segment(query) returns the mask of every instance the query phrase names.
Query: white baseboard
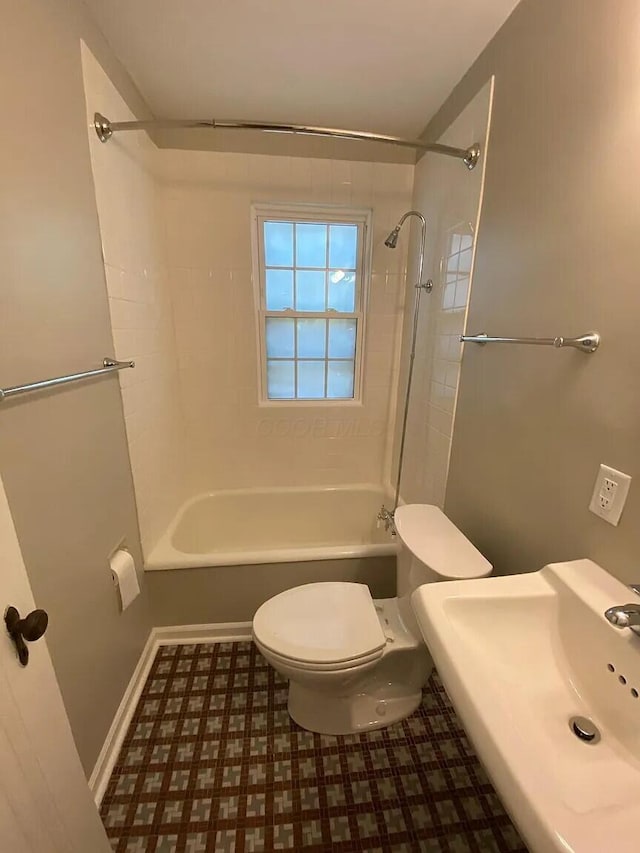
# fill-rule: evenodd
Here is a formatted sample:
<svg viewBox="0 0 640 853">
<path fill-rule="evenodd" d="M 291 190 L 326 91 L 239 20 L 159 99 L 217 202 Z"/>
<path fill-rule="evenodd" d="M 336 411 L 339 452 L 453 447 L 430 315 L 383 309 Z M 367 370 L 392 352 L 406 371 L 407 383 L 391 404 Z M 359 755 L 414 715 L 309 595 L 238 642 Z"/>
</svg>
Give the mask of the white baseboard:
<svg viewBox="0 0 640 853">
<path fill-rule="evenodd" d="M 174 626 L 166 626 L 152 629 L 117 710 L 89 780 L 89 787 L 99 808 L 112 772 L 158 649 L 161 645 L 181 645 L 185 644 L 226 642 L 247 640 L 251 638 L 251 622 L 239 622 L 202 625 Z"/>
<path fill-rule="evenodd" d="M 89 780 L 89 786 L 97 806 L 100 806 L 103 796 L 140 696 L 153 662 L 157 648 L 157 644 L 154 637 L 154 629 L 152 629 L 117 710 Z"/>
<path fill-rule="evenodd" d="M 157 638 L 157 645 L 165 645 L 238 641 L 251 639 L 252 633 L 252 622 L 238 622 L 236 623 L 223 623 L 199 625 L 169 626 L 154 628 L 152 634 Z"/>
</svg>

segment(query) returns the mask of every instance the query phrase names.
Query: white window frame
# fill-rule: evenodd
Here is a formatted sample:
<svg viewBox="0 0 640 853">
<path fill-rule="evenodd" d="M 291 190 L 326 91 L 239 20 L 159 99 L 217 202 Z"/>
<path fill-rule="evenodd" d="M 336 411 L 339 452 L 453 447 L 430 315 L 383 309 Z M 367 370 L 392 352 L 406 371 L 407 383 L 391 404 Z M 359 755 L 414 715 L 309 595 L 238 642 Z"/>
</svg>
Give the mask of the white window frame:
<svg viewBox="0 0 640 853">
<path fill-rule="evenodd" d="M 259 406 L 295 407 L 362 406 L 365 336 L 371 272 L 372 234 L 371 221 L 373 216 L 370 209 L 295 203 L 255 203 L 251 207 L 252 259 L 252 273 L 257 329 L 259 400 Z M 321 312 L 269 311 L 266 307 L 266 290 L 263 227 L 264 221 L 319 222 L 356 225 L 359 230 L 357 267 L 356 272 L 356 303 L 354 312 L 347 313 L 332 311 Z M 268 398 L 266 343 L 265 334 L 268 317 L 284 318 L 357 319 L 356 347 L 354 365 L 354 394 L 352 398 L 332 399 L 321 398 L 305 399 L 288 398 L 284 399 L 272 399 Z"/>
</svg>

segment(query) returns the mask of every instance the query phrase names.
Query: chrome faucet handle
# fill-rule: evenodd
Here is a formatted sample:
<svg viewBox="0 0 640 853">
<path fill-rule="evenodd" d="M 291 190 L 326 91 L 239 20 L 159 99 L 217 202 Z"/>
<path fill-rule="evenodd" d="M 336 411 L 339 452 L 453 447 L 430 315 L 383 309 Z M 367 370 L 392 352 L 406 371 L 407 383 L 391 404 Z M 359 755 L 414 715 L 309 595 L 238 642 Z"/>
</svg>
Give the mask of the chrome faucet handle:
<svg viewBox="0 0 640 853">
<path fill-rule="evenodd" d="M 629 627 L 633 611 L 632 607 L 628 604 L 623 606 L 614 606 L 605 611 L 605 616 L 610 623 L 615 625 L 618 627 Z"/>
<path fill-rule="evenodd" d="M 617 605 L 607 609 L 604 614 L 605 618 L 616 628 L 628 628 L 640 636 L 640 603 L 629 603 L 624 605 Z"/>
<path fill-rule="evenodd" d="M 640 597 L 640 584 L 631 584 L 630 583 L 629 588 Z"/>
<path fill-rule="evenodd" d="M 391 535 L 395 537 L 396 533 L 394 521 L 394 513 L 392 510 L 388 510 L 383 504 L 377 516 L 377 528 L 382 524 L 384 525 L 385 532 L 391 531 Z"/>
</svg>

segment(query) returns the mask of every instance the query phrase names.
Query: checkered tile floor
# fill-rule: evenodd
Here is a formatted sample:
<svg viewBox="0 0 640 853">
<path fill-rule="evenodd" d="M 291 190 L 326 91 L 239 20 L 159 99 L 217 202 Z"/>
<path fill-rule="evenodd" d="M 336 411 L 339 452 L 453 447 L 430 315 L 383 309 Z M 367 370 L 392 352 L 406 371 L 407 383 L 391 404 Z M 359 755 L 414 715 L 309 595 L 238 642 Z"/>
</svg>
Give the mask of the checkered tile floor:
<svg viewBox="0 0 640 853">
<path fill-rule="evenodd" d="M 422 706 L 412 717 L 386 730 L 344 737 L 322 736 L 304 731 L 291 722 L 286 710 L 287 686 L 249 642 L 160 647 L 103 800 L 101 814 L 114 850 L 147 853 L 299 850 L 316 851 L 427 851 L 451 853 L 527 852 L 478 762 L 435 674 L 425 691 Z"/>
</svg>

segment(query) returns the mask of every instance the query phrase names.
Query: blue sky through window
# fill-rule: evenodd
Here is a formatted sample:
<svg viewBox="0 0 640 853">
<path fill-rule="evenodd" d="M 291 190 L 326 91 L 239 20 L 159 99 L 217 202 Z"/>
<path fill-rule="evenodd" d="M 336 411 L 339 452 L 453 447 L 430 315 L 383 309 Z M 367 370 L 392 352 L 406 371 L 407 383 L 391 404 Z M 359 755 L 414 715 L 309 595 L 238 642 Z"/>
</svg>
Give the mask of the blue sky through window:
<svg viewBox="0 0 640 853">
<path fill-rule="evenodd" d="M 264 320 L 264 356 L 266 360 L 267 398 L 276 400 L 353 399 L 359 335 L 358 286 L 361 228 L 358 224 L 317 221 L 269 219 L 262 221 L 261 230 L 263 268 L 262 272 L 263 302 L 266 313 Z"/>
</svg>

